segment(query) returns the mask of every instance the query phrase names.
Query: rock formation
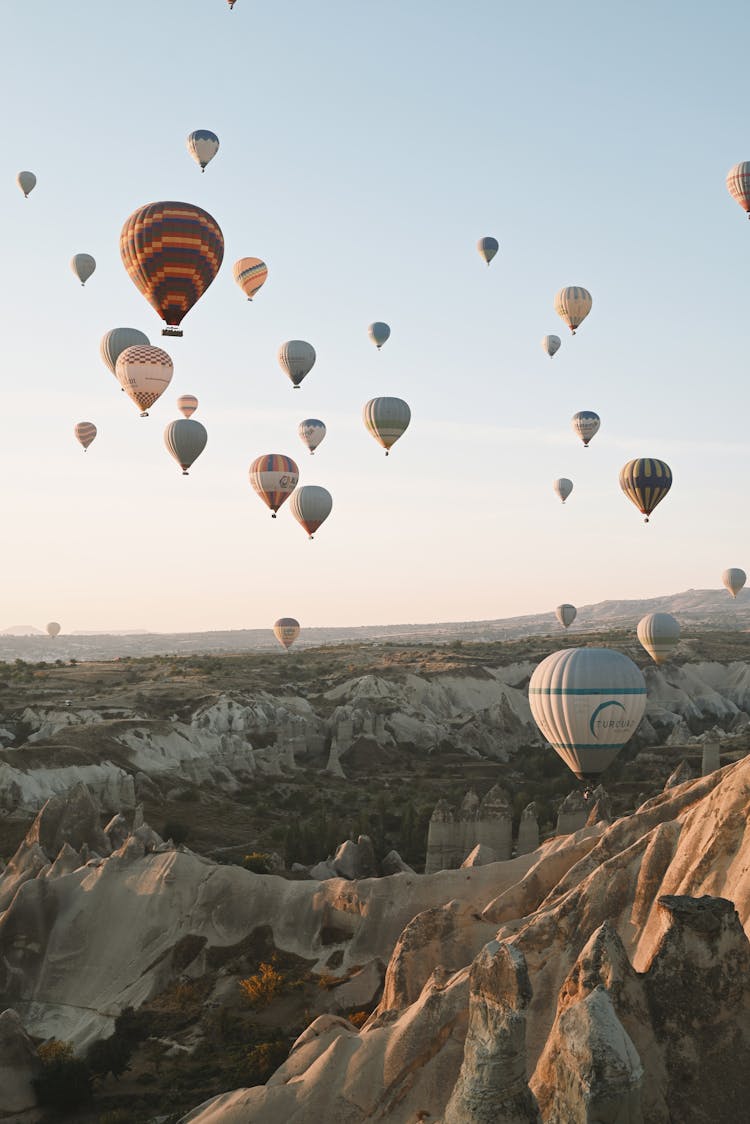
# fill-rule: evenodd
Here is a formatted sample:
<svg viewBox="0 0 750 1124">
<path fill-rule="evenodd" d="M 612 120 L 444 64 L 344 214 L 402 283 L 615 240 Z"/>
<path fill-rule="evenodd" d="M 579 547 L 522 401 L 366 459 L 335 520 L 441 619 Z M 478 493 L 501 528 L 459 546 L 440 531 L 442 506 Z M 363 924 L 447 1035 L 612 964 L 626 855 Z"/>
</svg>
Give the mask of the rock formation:
<svg viewBox="0 0 750 1124">
<path fill-rule="evenodd" d="M 496 785 L 481 800 L 473 789 L 466 793 L 458 813 L 444 800 L 439 801 L 434 810 L 429 824 L 425 873 L 433 873 L 442 869 L 455 869 L 480 844 L 485 850 L 485 854 L 494 854 L 495 858 L 484 861 L 503 861 L 510 858 L 512 849 L 512 817 L 507 795 L 501 787 Z"/>
<path fill-rule="evenodd" d="M 33 1043 L 24 1030 L 20 1017 L 14 1010 L 7 1009 L 0 1013 L 0 1120 L 33 1108 L 38 1103 L 32 1080 L 38 1076 L 41 1067 Z"/>
</svg>

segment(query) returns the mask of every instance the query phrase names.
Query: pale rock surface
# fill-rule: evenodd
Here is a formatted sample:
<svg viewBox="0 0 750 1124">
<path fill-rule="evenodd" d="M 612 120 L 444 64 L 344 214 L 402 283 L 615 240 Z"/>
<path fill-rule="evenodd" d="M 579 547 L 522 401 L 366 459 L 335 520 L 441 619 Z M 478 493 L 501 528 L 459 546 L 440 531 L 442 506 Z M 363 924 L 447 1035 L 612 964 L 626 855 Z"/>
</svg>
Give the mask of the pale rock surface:
<svg viewBox="0 0 750 1124">
<path fill-rule="evenodd" d="M 38 1102 L 33 1085 L 33 1079 L 39 1075 L 41 1067 L 34 1045 L 24 1029 L 19 1015 L 13 1009 L 7 1009 L 0 1013 L 0 1119 L 4 1119 L 12 1113 L 20 1113 L 34 1108 Z"/>
<path fill-rule="evenodd" d="M 392 850 L 384 856 L 381 865 L 381 872 L 383 876 L 399 873 L 415 874 L 415 871 L 404 861 L 396 850 Z"/>
<path fill-rule="evenodd" d="M 541 1118 L 527 1082 L 525 1039 L 525 1013 L 531 997 L 531 987 L 523 955 L 512 946 L 492 941 L 485 946 L 472 963 L 469 980 L 469 1020 L 462 1066 L 444 1115 L 444 1124 L 540 1124 Z"/>
<path fill-rule="evenodd" d="M 360 835 L 356 843 L 348 839 L 339 846 L 332 861 L 332 866 L 337 876 L 352 880 L 373 877 L 377 874 L 375 855 L 371 839 L 367 836 Z"/>
<path fill-rule="evenodd" d="M 466 857 L 461 864 L 461 869 L 466 868 L 486 865 L 498 861 L 498 857 L 495 851 L 490 847 L 485 844 L 478 843 Z"/>
<path fill-rule="evenodd" d="M 523 809 L 520 820 L 516 849 L 518 855 L 528 854 L 536 850 L 539 845 L 539 829 L 537 804 L 532 802 Z"/>
<path fill-rule="evenodd" d="M 664 787 L 665 791 L 676 787 L 693 779 L 693 774 L 691 769 L 685 760 L 681 760 L 665 782 Z"/>
<path fill-rule="evenodd" d="M 558 811 L 556 831 L 558 835 L 572 834 L 586 825 L 590 810 L 582 791 L 573 790 L 563 800 Z"/>
<path fill-rule="evenodd" d="M 364 967 L 330 990 L 326 1005 L 328 1010 L 333 1012 L 364 1008 L 373 1003 L 383 986 L 385 967 L 380 960 L 374 959 Z"/>
</svg>

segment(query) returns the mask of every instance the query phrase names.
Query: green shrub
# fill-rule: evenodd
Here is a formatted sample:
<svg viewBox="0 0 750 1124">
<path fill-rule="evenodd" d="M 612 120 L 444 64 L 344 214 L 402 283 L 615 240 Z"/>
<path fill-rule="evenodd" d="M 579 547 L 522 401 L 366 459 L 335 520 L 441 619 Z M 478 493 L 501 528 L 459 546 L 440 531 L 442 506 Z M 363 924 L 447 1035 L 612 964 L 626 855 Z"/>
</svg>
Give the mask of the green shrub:
<svg viewBox="0 0 750 1124">
<path fill-rule="evenodd" d="M 259 852 L 253 852 L 244 856 L 243 865 L 244 869 L 259 874 L 267 874 L 270 870 L 270 857 L 267 853 Z"/>
</svg>

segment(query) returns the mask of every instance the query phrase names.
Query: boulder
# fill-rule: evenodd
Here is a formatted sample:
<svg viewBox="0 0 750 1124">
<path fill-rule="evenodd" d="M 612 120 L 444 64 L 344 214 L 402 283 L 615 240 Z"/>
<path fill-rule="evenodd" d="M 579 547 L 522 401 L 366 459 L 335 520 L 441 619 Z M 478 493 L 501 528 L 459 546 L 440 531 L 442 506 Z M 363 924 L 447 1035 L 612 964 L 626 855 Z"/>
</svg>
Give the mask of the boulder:
<svg viewBox="0 0 750 1124">
<path fill-rule="evenodd" d="M 381 865 L 381 872 L 383 876 L 387 876 L 398 873 L 402 873 L 415 874 L 415 871 L 404 861 L 396 850 L 391 850 L 383 859 Z"/>
<path fill-rule="evenodd" d="M 99 807 L 84 783 L 79 783 L 69 790 L 46 801 L 25 837 L 28 844 L 38 843 L 49 859 L 54 860 L 64 843 L 68 843 L 76 850 L 80 851 L 84 844 L 100 854 L 111 854 L 111 847 L 99 823 Z"/>
<path fill-rule="evenodd" d="M 368 836 L 360 835 L 356 843 L 351 840 L 347 840 L 339 846 L 334 856 L 332 863 L 333 868 L 337 875 L 352 880 L 373 877 L 377 874 L 373 844 Z"/>
</svg>

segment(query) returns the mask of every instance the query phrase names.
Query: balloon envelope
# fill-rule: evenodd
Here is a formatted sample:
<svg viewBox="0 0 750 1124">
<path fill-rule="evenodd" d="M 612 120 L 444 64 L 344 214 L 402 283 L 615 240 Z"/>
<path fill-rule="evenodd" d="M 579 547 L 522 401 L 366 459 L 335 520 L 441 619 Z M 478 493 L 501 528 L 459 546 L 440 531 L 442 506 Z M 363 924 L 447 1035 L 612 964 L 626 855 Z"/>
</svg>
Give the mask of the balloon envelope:
<svg viewBox="0 0 750 1124">
<path fill-rule="evenodd" d="M 558 291 L 554 299 L 554 309 L 567 325 L 574 336 L 578 327 L 590 312 L 592 305 L 592 296 L 585 288 L 578 286 L 568 286 Z"/>
<path fill-rule="evenodd" d="M 185 418 L 190 418 L 197 409 L 199 404 L 196 396 L 189 394 L 181 395 L 177 400 L 177 407 Z"/>
<path fill-rule="evenodd" d="M 577 613 L 576 607 L 569 603 L 565 603 L 556 607 L 555 613 L 560 624 L 566 629 L 572 624 L 576 617 Z"/>
<path fill-rule="evenodd" d="M 332 509 L 332 498 L 329 492 L 323 487 L 312 485 L 306 485 L 298 489 L 291 498 L 290 509 L 293 515 L 312 539 L 314 533 L 329 515 Z"/>
<path fill-rule="evenodd" d="M 84 253 L 79 253 L 74 255 L 70 263 L 73 271 L 81 282 L 82 287 L 94 272 L 96 268 L 96 264 L 95 260 L 90 254 Z"/>
<path fill-rule="evenodd" d="M 363 420 L 367 429 L 386 451 L 386 456 L 393 445 L 406 430 L 410 424 L 411 412 L 407 403 L 400 398 L 388 397 L 380 397 L 368 401 L 363 408 Z"/>
<path fill-rule="evenodd" d="M 198 421 L 194 419 L 183 417 L 170 422 L 164 430 L 164 439 L 167 449 L 183 470 L 183 475 L 188 475 L 188 470 L 205 448 L 207 441 L 207 432 L 204 426 Z"/>
<path fill-rule="evenodd" d="M 46 630 L 49 636 L 53 638 L 60 634 L 61 629 L 61 625 L 57 622 L 49 622 L 46 626 Z"/>
<path fill-rule="evenodd" d="M 577 777 L 583 780 L 594 780 L 612 761 L 636 730 L 646 707 L 646 687 L 642 673 L 630 659 L 618 651 L 605 648 L 572 648 L 553 653 L 541 662 L 532 674 L 529 686 L 529 701 L 533 718 L 544 736 Z"/>
<path fill-rule="evenodd" d="M 193 158 L 199 165 L 202 172 L 219 150 L 219 139 L 216 134 L 209 130 L 195 130 L 188 135 L 187 142 L 187 148 Z"/>
<path fill-rule="evenodd" d="M 545 335 L 542 340 L 542 348 L 550 358 L 561 348 L 561 341 L 559 337 L 555 335 Z"/>
<path fill-rule="evenodd" d="M 294 388 L 298 388 L 301 382 L 310 371 L 316 360 L 316 352 L 312 345 L 305 341 L 297 340 L 290 340 L 281 345 L 278 354 L 278 362 L 293 384 Z"/>
<path fill-rule="evenodd" d="M 300 634 L 300 624 L 295 618 L 280 618 L 274 623 L 273 630 L 276 638 L 283 647 L 288 650 Z"/>
<path fill-rule="evenodd" d="M 744 586 L 748 577 L 743 569 L 733 567 L 724 571 L 722 575 L 722 582 L 726 588 L 732 595 L 734 599 Z"/>
<path fill-rule="evenodd" d="M 309 418 L 302 421 L 298 427 L 298 434 L 313 456 L 315 450 L 325 437 L 327 431 L 324 423 L 318 419 Z"/>
<path fill-rule="evenodd" d="M 166 389 L 170 382 L 173 374 L 173 364 L 169 355 L 163 349 L 150 345 L 135 345 L 124 350 L 118 358 L 116 366 L 116 375 L 123 388 L 134 403 L 140 408 L 142 417 L 147 416 L 147 411 Z"/>
<path fill-rule="evenodd" d="M 178 328 L 183 319 L 214 280 L 223 260 L 224 242 L 221 230 L 215 219 L 200 207 L 186 203 L 166 201 L 146 205 L 133 212 L 124 224 L 120 238 L 120 251 L 123 262 L 132 281 L 168 326 L 162 334 L 182 335 Z"/>
<path fill-rule="evenodd" d="M 274 519 L 279 508 L 296 488 L 299 476 L 298 466 L 291 458 L 281 454 L 266 454 L 255 459 L 249 468 L 249 481 L 255 491 L 271 510 Z"/>
<path fill-rule="evenodd" d="M 74 434 L 76 438 L 82 446 L 85 452 L 97 435 L 97 428 L 93 423 L 87 422 L 78 422 L 74 428 Z"/>
<path fill-rule="evenodd" d="M 266 264 L 261 259 L 254 257 L 246 257 L 238 260 L 233 267 L 233 276 L 235 281 L 246 295 L 248 300 L 251 300 L 267 279 L 268 271 Z"/>
<path fill-rule="evenodd" d="M 662 612 L 653 612 L 644 616 L 638 623 L 637 632 L 638 639 L 642 646 L 658 665 L 667 660 L 678 643 L 680 636 L 680 626 L 677 620 L 671 614 Z"/>
<path fill-rule="evenodd" d="M 583 410 L 585 411 L 578 411 L 573 417 L 571 423 L 574 430 L 583 441 L 584 447 L 588 447 L 590 441 L 598 431 L 601 423 L 599 415 L 592 411 Z"/>
<path fill-rule="evenodd" d="M 619 480 L 621 488 L 625 494 L 645 517 L 645 522 L 649 521 L 650 514 L 666 495 L 671 487 L 672 481 L 672 473 L 670 467 L 664 462 L 654 458 L 640 458 L 629 461 L 621 470 Z"/>
<path fill-rule="evenodd" d="M 567 478 L 560 478 L 555 481 L 553 486 L 556 493 L 564 504 L 573 489 L 573 482 Z"/>
<path fill-rule="evenodd" d="M 743 161 L 731 168 L 726 178 L 727 189 L 735 200 L 750 217 L 750 161 Z"/>
<path fill-rule="evenodd" d="M 16 180 L 17 184 L 22 191 L 25 197 L 28 197 L 29 193 L 34 189 L 37 179 L 34 173 L 29 171 L 22 171 L 17 174 Z"/>
<path fill-rule="evenodd" d="M 379 350 L 388 339 L 391 333 L 389 325 L 383 322 L 374 322 L 368 326 L 369 337 Z"/>
<path fill-rule="evenodd" d="M 132 328 L 117 328 L 109 331 L 103 336 L 100 345 L 100 352 L 103 360 L 112 373 L 116 378 L 116 364 L 120 354 L 128 347 L 139 345 L 150 346 L 150 340 L 143 332 Z"/>
<path fill-rule="evenodd" d="M 488 265 L 497 253 L 499 249 L 499 244 L 496 238 L 489 235 L 479 239 L 477 245 L 477 249 L 480 255 Z"/>
</svg>

